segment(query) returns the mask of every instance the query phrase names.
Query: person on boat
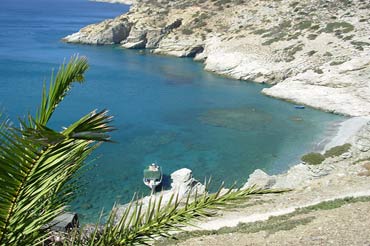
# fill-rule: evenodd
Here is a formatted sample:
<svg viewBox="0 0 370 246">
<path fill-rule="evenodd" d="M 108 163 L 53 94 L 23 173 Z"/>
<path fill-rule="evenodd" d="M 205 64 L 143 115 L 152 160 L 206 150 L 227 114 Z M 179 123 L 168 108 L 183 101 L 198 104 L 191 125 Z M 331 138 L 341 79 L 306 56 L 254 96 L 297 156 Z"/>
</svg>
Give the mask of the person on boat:
<svg viewBox="0 0 370 246">
<path fill-rule="evenodd" d="M 153 163 L 149 166 L 149 170 L 152 171 L 158 171 L 158 167 L 157 166 L 155 163 Z"/>
</svg>

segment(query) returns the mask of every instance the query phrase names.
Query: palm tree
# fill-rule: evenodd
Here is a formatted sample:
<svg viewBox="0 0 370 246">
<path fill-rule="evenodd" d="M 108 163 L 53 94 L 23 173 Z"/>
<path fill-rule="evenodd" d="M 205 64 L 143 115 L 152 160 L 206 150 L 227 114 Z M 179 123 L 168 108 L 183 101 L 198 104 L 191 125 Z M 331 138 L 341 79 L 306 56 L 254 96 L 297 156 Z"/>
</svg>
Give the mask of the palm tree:
<svg viewBox="0 0 370 246">
<path fill-rule="evenodd" d="M 87 59 L 75 56 L 66 64 L 61 65 L 55 77 L 52 76 L 49 88 L 43 87 L 41 104 L 37 111 L 36 118 L 30 115 L 25 119 L 20 121 L 20 128 L 12 127 L 3 120 L 0 129 L 0 222 L 0 245 L 31 245 L 44 240 L 46 232 L 42 227 L 60 214 L 72 197 L 73 179 L 74 173 L 81 168 L 84 161 L 101 142 L 109 141 L 108 133 L 113 129 L 110 125 L 111 117 L 107 115 L 107 111 L 92 111 L 60 132 L 50 129 L 47 125 L 55 110 L 71 88 L 73 82 L 84 82 L 84 72 L 88 69 Z"/>
</svg>

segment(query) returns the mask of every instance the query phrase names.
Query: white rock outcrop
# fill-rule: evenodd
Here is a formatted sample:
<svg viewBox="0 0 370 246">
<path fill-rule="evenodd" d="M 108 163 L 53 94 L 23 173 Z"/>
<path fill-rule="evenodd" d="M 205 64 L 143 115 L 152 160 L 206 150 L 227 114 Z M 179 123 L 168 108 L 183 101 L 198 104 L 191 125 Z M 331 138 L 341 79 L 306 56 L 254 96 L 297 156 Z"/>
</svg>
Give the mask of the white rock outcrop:
<svg viewBox="0 0 370 246">
<path fill-rule="evenodd" d="M 123 18 L 119 17 L 114 19 L 104 21 L 96 25 L 90 25 L 82 29 L 78 32 L 65 37 L 63 41 L 71 43 L 96 44 L 94 45 L 118 44 L 127 38 L 129 34 L 132 24 L 126 18 L 122 17 Z"/>
<path fill-rule="evenodd" d="M 276 182 L 276 177 L 274 176 L 270 176 L 266 173 L 260 169 L 256 169 L 253 173 L 249 175 L 249 178 L 245 185 L 241 188 L 244 189 L 250 187 L 255 186 L 259 188 L 266 188 L 266 189 L 270 188 L 274 186 Z"/>
<path fill-rule="evenodd" d="M 193 193 L 202 194 L 206 191 L 205 189 L 205 185 L 201 184 L 200 182 L 193 178 L 192 172 L 190 169 L 186 168 L 182 168 L 172 173 L 171 176 L 172 181 L 171 186 L 171 192 L 173 192 L 179 195 L 179 197 L 183 197 L 187 195 L 188 195 L 189 192 Z"/>
</svg>

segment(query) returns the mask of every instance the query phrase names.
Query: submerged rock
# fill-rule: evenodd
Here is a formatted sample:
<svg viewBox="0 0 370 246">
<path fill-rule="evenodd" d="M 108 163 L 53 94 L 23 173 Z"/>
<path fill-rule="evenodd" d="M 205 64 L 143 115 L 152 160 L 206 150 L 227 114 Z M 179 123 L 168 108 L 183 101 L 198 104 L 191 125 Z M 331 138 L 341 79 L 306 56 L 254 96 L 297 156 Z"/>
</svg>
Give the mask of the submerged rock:
<svg viewBox="0 0 370 246">
<path fill-rule="evenodd" d="M 272 122 L 272 118 L 271 114 L 270 114 L 258 109 L 249 107 L 242 108 L 222 109 L 213 109 L 206 112 L 202 114 L 199 118 L 202 123 L 218 127 L 223 127 L 243 131 L 250 130 L 261 127 L 261 125 L 268 126 Z"/>
</svg>

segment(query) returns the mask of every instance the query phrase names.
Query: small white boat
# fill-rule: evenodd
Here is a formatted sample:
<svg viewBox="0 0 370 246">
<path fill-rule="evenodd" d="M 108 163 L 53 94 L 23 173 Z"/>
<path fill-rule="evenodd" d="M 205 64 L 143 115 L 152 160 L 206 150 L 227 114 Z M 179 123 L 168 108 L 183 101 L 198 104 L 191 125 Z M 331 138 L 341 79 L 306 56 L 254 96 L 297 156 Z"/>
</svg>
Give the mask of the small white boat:
<svg viewBox="0 0 370 246">
<path fill-rule="evenodd" d="M 144 174 L 143 181 L 145 185 L 149 187 L 152 191 L 153 194 L 154 192 L 156 187 L 161 184 L 162 180 L 162 172 L 161 167 L 154 163 L 153 163 L 150 165 L 145 169 L 144 170 Z"/>
</svg>

